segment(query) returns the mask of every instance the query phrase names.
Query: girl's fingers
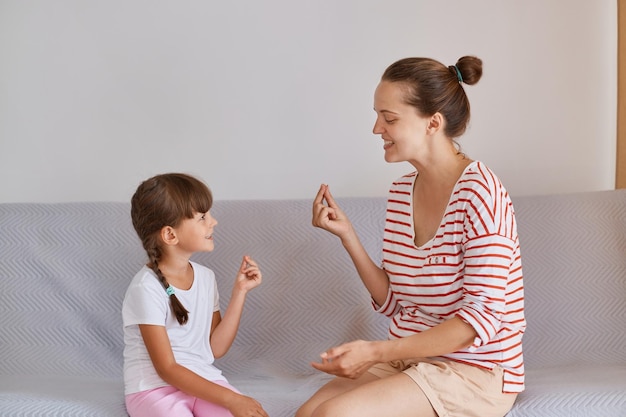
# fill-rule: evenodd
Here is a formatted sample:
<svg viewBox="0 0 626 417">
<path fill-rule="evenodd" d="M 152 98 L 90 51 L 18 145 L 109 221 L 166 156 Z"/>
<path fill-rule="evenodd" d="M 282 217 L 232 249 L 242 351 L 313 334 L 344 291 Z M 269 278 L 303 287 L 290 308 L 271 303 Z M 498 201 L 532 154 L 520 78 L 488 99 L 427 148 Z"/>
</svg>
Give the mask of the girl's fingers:
<svg viewBox="0 0 626 417">
<path fill-rule="evenodd" d="M 254 260 L 247 255 L 244 255 L 242 261 L 242 265 L 241 263 L 242 270 L 252 267 L 258 267 L 258 266 Z"/>
</svg>

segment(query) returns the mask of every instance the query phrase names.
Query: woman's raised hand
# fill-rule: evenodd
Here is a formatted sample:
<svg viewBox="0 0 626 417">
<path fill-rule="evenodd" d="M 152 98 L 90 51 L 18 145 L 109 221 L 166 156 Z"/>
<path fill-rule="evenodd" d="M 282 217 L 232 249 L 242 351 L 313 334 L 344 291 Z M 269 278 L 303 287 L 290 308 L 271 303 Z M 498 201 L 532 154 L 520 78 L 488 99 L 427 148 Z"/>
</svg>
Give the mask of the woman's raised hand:
<svg viewBox="0 0 626 417">
<path fill-rule="evenodd" d="M 345 214 L 336 203 L 331 194 L 328 185 L 322 184 L 313 202 L 313 211 L 312 222 L 313 226 L 321 228 L 334 234 L 343 239 L 354 232 L 351 223 Z"/>
</svg>

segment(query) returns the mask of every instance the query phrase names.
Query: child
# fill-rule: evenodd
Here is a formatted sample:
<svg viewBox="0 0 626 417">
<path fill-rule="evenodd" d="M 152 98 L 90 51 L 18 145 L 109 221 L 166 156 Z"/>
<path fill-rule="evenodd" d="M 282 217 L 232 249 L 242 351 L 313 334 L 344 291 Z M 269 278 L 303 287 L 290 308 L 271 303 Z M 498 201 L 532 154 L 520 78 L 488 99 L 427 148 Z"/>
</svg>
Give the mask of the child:
<svg viewBox="0 0 626 417">
<path fill-rule="evenodd" d="M 133 225 L 148 256 L 148 263 L 135 275 L 126 293 L 122 309 L 125 345 L 124 356 L 124 374 L 127 411 L 131 417 L 188 416 L 224 417 L 229 416 L 267 416 L 261 405 L 255 400 L 242 394 L 229 384 L 219 369 L 213 365 L 214 359 L 223 356 L 230 348 L 237 332 L 247 292 L 261 284 L 262 274 L 257 264 L 249 256 L 244 256 L 237 275 L 230 302 L 223 318 L 220 313 L 218 292 L 213 271 L 189 260 L 194 252 L 211 252 L 214 248 L 213 231 L 218 222 L 211 216 L 212 196 L 207 186 L 199 180 L 184 174 L 173 173 L 154 176 L 140 184 L 131 200 L 131 214 Z"/>
</svg>

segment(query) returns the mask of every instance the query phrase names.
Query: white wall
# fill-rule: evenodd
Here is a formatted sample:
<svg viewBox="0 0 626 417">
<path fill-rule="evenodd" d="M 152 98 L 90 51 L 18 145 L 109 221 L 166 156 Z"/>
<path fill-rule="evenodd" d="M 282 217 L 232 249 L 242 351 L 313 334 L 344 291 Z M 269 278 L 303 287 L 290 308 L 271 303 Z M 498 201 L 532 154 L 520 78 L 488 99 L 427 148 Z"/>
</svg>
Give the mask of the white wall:
<svg viewBox="0 0 626 417">
<path fill-rule="evenodd" d="M 408 164 L 385 164 L 381 140 L 371 133 L 374 117 L 372 93 L 384 68 L 394 60 L 407 56 L 430 56 L 451 66 L 461 55 L 474 54 L 484 59 L 484 77 L 475 87 L 466 87 L 474 110 L 470 128 L 461 141 L 468 156 L 484 161 L 499 174 L 512 196 L 609 189 L 614 187 L 617 65 L 617 6 L 615 0 L 448 0 L 444 1 L 392 0 L 243 0 L 238 2 L 133 0 L 0 0 L 0 202 L 107 200 L 127 201 L 140 181 L 159 172 L 182 171 L 200 176 L 211 186 L 217 199 L 280 198 L 312 198 L 321 182 L 328 182 L 336 196 L 383 196 L 394 178 L 412 169 Z"/>
</svg>

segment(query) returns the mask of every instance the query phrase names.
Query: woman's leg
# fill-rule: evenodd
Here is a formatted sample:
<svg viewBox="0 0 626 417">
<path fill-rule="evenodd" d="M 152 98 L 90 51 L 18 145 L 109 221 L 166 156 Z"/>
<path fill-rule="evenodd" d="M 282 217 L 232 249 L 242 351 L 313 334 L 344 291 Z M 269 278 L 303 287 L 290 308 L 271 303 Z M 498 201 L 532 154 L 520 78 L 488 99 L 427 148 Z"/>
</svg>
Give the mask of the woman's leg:
<svg viewBox="0 0 626 417">
<path fill-rule="evenodd" d="M 324 386 L 308 401 L 299 410 L 295 417 L 338 417 L 378 417 L 388 415 L 396 417 L 433 417 L 437 416 L 423 392 L 411 378 L 402 373 L 382 378 L 377 377 L 370 373 L 366 373 L 361 377 L 355 380 L 340 378 L 336 378 Z"/>
<path fill-rule="evenodd" d="M 358 386 L 380 379 L 367 371 L 360 378 L 352 379 L 337 377 L 333 379 L 320 388 L 313 396 L 300 407 L 296 414 L 296 417 L 310 417 L 315 409 L 322 403 L 336 396 L 352 390 Z"/>
</svg>

